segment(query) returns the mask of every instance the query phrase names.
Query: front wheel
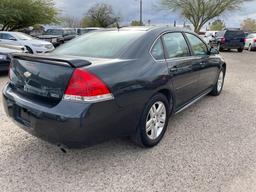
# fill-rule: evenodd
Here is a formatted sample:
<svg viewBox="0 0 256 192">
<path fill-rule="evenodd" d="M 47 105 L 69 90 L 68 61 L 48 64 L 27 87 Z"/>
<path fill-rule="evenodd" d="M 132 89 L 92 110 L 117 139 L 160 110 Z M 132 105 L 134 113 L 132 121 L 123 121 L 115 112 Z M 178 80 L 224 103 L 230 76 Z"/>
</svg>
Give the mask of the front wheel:
<svg viewBox="0 0 256 192">
<path fill-rule="evenodd" d="M 238 52 L 243 52 L 243 48 L 238 48 Z"/>
<path fill-rule="evenodd" d="M 219 74 L 218 79 L 212 91 L 211 93 L 210 91 L 210 95 L 215 96 L 221 95 L 220 94 L 222 91 L 224 83 L 225 76 L 225 72 L 224 69 L 222 69 Z"/>
<path fill-rule="evenodd" d="M 168 123 L 170 107 L 169 108 L 169 103 L 167 99 L 164 95 L 159 93 L 154 96 L 150 99 L 146 105 L 141 117 L 139 125 L 137 128 L 136 134 L 133 138 L 134 141 L 138 144 L 143 147 L 148 147 L 146 148 L 152 147 L 156 145 L 160 142 L 164 135 L 166 131 Z"/>
</svg>

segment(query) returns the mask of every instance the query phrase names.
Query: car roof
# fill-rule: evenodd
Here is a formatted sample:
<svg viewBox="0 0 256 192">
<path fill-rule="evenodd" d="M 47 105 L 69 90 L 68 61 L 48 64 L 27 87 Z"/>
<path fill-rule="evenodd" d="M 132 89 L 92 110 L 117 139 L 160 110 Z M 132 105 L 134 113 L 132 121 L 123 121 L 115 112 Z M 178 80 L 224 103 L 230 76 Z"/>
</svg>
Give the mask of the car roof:
<svg viewBox="0 0 256 192">
<path fill-rule="evenodd" d="M 169 32 L 185 32 L 194 33 L 194 32 L 185 28 L 174 27 L 164 26 L 137 26 L 135 27 L 122 27 L 118 29 L 119 28 L 115 28 L 101 29 L 96 31 L 96 32 L 113 31 L 134 32 L 133 31 L 141 32 L 145 32 L 145 34 L 149 34 L 149 33 L 153 35 L 153 34 L 158 35 L 162 33 Z"/>
</svg>

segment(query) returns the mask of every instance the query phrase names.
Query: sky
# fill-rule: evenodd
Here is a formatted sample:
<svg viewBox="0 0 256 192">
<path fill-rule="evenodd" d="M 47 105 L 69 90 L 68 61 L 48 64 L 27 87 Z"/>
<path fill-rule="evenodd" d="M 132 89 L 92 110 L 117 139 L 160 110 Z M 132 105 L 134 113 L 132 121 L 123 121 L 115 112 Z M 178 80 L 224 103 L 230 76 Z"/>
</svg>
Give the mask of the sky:
<svg viewBox="0 0 256 192">
<path fill-rule="evenodd" d="M 114 12 L 121 16 L 122 19 L 122 23 L 128 24 L 133 20 L 139 20 L 139 0 L 54 0 L 57 8 L 61 10 L 61 15 L 66 15 L 73 16 L 78 18 L 82 18 L 86 13 L 89 8 L 97 3 L 106 3 L 112 5 Z M 148 23 L 146 22 L 150 19 L 152 24 L 173 24 L 175 19 L 179 25 L 183 24 L 184 22 L 189 23 L 177 13 L 174 13 L 166 11 L 161 11 L 156 8 L 156 6 L 159 0 L 143 0 L 143 19 L 144 23 Z M 217 18 L 224 20 L 227 27 L 239 27 L 241 22 L 246 18 L 251 18 L 256 19 L 256 0 L 252 0 L 254 1 L 245 2 L 240 10 L 225 13 L 224 15 Z"/>
</svg>

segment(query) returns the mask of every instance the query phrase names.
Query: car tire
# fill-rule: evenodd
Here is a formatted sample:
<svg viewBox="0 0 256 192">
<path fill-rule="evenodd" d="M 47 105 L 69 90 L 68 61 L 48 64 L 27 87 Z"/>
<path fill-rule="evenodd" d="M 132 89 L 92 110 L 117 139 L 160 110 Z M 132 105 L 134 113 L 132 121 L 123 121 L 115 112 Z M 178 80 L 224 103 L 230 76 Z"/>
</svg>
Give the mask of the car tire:
<svg viewBox="0 0 256 192">
<path fill-rule="evenodd" d="M 219 43 L 217 46 L 218 51 L 221 52 L 223 51 L 223 47 L 222 49 Z"/>
<path fill-rule="evenodd" d="M 221 69 L 219 73 L 217 81 L 213 89 L 210 93 L 210 95 L 215 96 L 219 96 L 221 94 L 223 87 L 225 79 L 225 70 L 223 69 Z"/>
<path fill-rule="evenodd" d="M 142 147 L 147 148 L 153 147 L 159 143 L 163 137 L 166 131 L 169 119 L 170 111 L 170 105 L 167 99 L 163 94 L 159 93 L 155 95 L 147 102 L 147 103 L 145 107 L 141 116 L 139 124 L 137 128 L 136 133 L 132 138 L 133 141 L 137 144 Z"/>
<path fill-rule="evenodd" d="M 33 54 L 33 50 L 29 47 L 27 46 L 25 46 L 29 54 Z"/>
<path fill-rule="evenodd" d="M 252 45 L 250 44 L 248 48 L 248 51 L 254 51 L 252 49 Z"/>
<path fill-rule="evenodd" d="M 245 49 L 241 48 L 236 49 L 239 51 L 237 52 L 243 52 L 243 50 Z"/>
</svg>

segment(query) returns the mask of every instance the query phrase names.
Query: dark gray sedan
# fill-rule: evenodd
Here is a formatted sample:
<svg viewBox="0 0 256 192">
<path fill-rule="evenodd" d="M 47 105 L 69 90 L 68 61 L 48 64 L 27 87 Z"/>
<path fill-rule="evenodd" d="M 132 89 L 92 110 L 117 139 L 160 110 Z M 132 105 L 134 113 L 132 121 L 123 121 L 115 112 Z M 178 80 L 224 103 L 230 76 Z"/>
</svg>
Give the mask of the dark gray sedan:
<svg viewBox="0 0 256 192">
<path fill-rule="evenodd" d="M 44 56 L 22 55 L 13 55 L 10 71 L 10 81 L 3 90 L 4 106 L 6 113 L 22 128 L 31 134 L 55 144 L 68 147 L 80 147 L 90 145 L 117 136 L 129 136 L 140 145 L 146 147 L 155 146 L 163 137 L 167 127 L 169 117 L 180 112 L 207 94 L 216 96 L 221 93 L 226 72 L 226 63 L 216 50 L 208 48 L 204 41 L 191 31 L 185 31 L 181 29 L 161 27 L 143 27 L 139 28 L 129 28 L 102 30 L 93 32 L 80 37 L 60 47 L 50 54 Z"/>
</svg>

